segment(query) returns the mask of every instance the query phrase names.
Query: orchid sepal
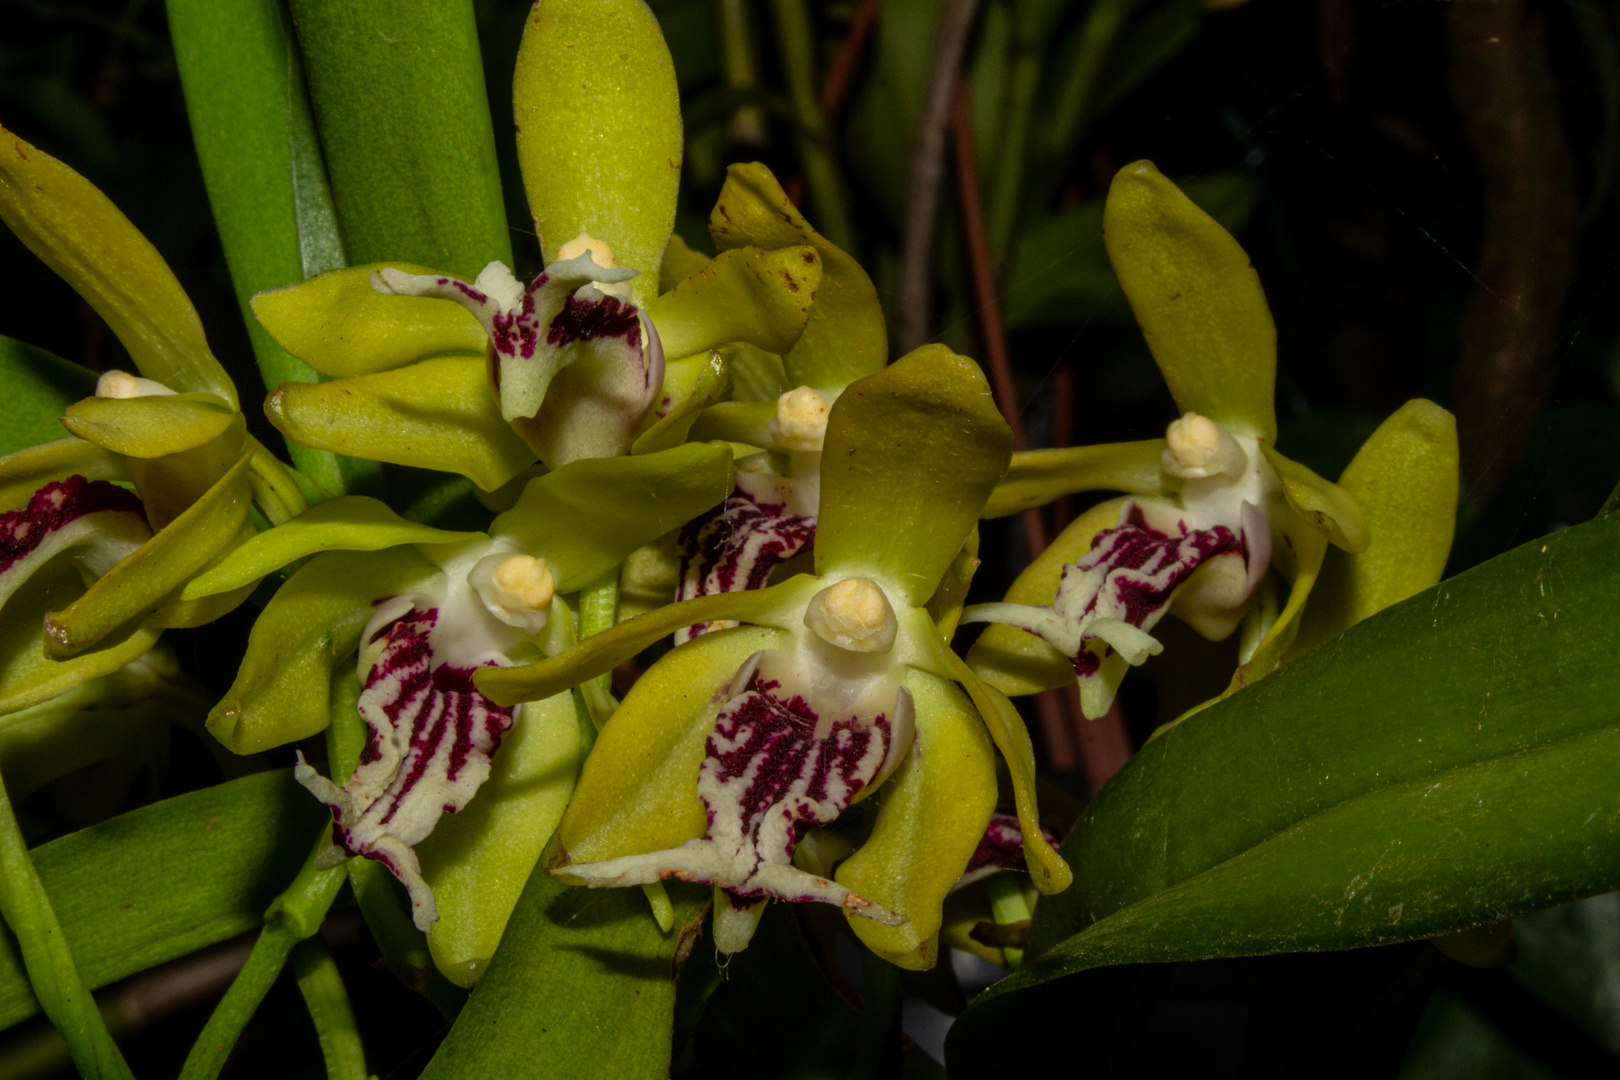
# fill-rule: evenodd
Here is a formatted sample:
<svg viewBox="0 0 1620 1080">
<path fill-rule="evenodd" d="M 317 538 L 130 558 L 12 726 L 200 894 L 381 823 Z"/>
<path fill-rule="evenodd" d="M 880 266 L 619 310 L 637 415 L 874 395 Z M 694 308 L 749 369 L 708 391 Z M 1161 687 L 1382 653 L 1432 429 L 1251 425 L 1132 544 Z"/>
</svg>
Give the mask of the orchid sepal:
<svg viewBox="0 0 1620 1080">
<path fill-rule="evenodd" d="M 788 354 L 802 333 L 813 308 L 822 275 L 822 262 L 814 247 L 803 245 L 769 250 L 746 246 L 723 251 L 694 275 L 647 304 L 646 313 L 657 329 L 669 357 L 682 357 L 737 341 L 746 341 L 768 352 Z"/>
<path fill-rule="evenodd" d="M 239 413 L 214 394 L 194 393 L 121 398 L 89 397 L 69 407 L 62 423 L 74 436 L 126 457 L 152 459 L 196 449 L 225 434 Z"/>
<path fill-rule="evenodd" d="M 129 474 L 123 457 L 74 437 L 68 437 L 15 452 L 0 459 L 0 513 L 25 506 L 37 490 L 50 483 L 66 480 L 69 476 L 78 475 L 88 480 L 128 481 Z"/>
<path fill-rule="evenodd" d="M 1339 485 L 1323 479 L 1308 468 L 1293 461 L 1269 446 L 1262 446 L 1262 452 L 1277 473 L 1289 508 L 1305 522 L 1322 533 L 1333 545 L 1353 554 L 1364 551 L 1372 540 L 1363 512 L 1353 497 Z"/>
<path fill-rule="evenodd" d="M 1132 442 L 1014 452 L 1005 477 L 997 484 L 981 515 L 985 518 L 997 518 L 1047 504 L 1063 496 L 1092 491 L 1114 491 L 1143 496 L 1170 495 L 1181 486 L 1178 478 L 1166 474 L 1160 464 L 1166 440 L 1157 439 Z"/>
</svg>

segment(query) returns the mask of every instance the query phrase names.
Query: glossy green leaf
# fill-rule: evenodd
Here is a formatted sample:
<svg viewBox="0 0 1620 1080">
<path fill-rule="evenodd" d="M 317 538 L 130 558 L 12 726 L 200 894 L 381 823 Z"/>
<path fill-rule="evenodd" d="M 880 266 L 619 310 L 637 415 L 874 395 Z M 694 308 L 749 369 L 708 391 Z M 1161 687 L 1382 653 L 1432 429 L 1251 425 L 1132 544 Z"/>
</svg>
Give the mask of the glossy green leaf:
<svg viewBox="0 0 1620 1080">
<path fill-rule="evenodd" d="M 129 480 L 124 459 L 90 443 L 70 437 L 20 450 L 0 459 L 0 513 L 26 505 L 33 493 L 46 484 L 77 474 L 92 480 Z"/>
<path fill-rule="evenodd" d="M 578 460 L 528 482 L 516 506 L 496 519 L 491 528 L 492 535 L 513 537 L 523 550 L 544 556 L 551 563 L 559 592 L 573 592 L 610 571 L 635 550 L 722 502 L 731 492 L 733 468 L 730 446 L 719 442 L 687 444 L 654 454 Z"/>
<path fill-rule="evenodd" d="M 1320 477 L 1306 467 L 1290 460 L 1269 446 L 1261 446 L 1263 454 L 1278 473 L 1288 506 L 1310 525 L 1323 533 L 1335 546 L 1354 554 L 1364 551 L 1371 541 L 1371 535 L 1365 518 L 1355 499 L 1343 488 Z"/>
<path fill-rule="evenodd" d="M 1180 409 L 1203 414 L 1237 431 L 1275 442 L 1276 425 L 1273 401 L 1276 364 L 1276 331 L 1257 276 L 1247 256 L 1231 235 L 1145 160 L 1121 168 L 1111 186 L 1103 218 L 1107 251 L 1138 323 Z"/>
<path fill-rule="evenodd" d="M 237 412 L 209 393 L 118 398 L 90 397 L 71 405 L 61 423 L 76 437 L 127 457 L 153 458 L 195 449 L 219 437 L 230 427 Z"/>
<path fill-rule="evenodd" d="M 850 386 L 833 405 L 825 437 L 815 558 L 818 574 L 872 576 L 916 606 L 926 603 L 963 544 L 1010 459 L 1012 435 L 992 400 L 988 383 L 976 364 L 936 344 L 916 350 L 881 372 Z"/>
<path fill-rule="evenodd" d="M 54 660 L 75 656 L 110 636 L 135 629 L 142 620 L 158 611 L 170 594 L 179 590 L 189 577 L 205 567 L 246 525 L 250 497 L 245 476 L 249 460 L 245 455 L 199 501 L 91 585 L 85 593 L 66 608 L 45 618 L 46 651 Z"/>
<path fill-rule="evenodd" d="M 286 381 L 317 382 L 313 370 L 280 347 L 253 318 L 249 301 L 256 292 L 293 283 L 346 262 L 291 22 L 279 0 L 247 0 L 227 6 L 204 0 L 166 0 L 167 21 L 196 151 L 233 284 L 265 388 L 272 389 Z M 357 477 L 355 462 L 343 463 L 327 452 L 294 445 L 288 449 L 296 466 L 327 494 L 339 494 Z"/>
<path fill-rule="evenodd" d="M 224 560 L 188 584 L 181 595 L 189 600 L 229 591 L 256 581 L 302 558 L 328 550 L 375 551 L 406 544 L 455 543 L 475 538 L 477 534 L 442 530 L 403 519 L 382 501 L 363 496 L 344 496 L 319 504 L 278 527 L 258 534 L 229 553 Z"/>
<path fill-rule="evenodd" d="M 836 880 L 883 907 L 908 916 L 906 923 L 893 927 L 849 914 L 847 923 L 861 941 L 886 960 L 908 970 L 926 970 L 937 961 L 943 902 L 982 838 L 997 800 L 995 761 L 985 730 L 968 698 L 952 684 L 930 673 L 912 670 L 903 681 L 915 704 L 916 743 L 907 758 L 876 794 L 881 803 L 869 838 L 837 869 Z"/>
<path fill-rule="evenodd" d="M 380 5 L 357 5 L 341 0 L 293 0 L 290 4 L 347 256 L 354 264 L 399 258 L 471 280 L 491 260 L 512 261 L 472 0 L 406 0 Z"/>
<path fill-rule="evenodd" d="M 1445 409 L 1419 398 L 1402 406 L 1373 433 L 1341 476 L 1338 485 L 1352 497 L 1365 515 L 1371 538 L 1368 548 L 1357 554 L 1330 550 L 1294 646 L 1298 652 L 1311 648 L 1357 622 L 1437 582 L 1443 572 L 1454 533 L 1459 486 L 1456 421 Z"/>
<path fill-rule="evenodd" d="M 673 227 L 683 149 L 682 128 L 674 67 L 655 16 L 642 0 L 550 0 L 533 8 L 526 22 L 513 83 L 518 152 L 530 208 L 547 262 L 555 261 L 559 247 L 583 231 L 611 246 L 619 265 L 640 271 L 631 284 L 636 303 L 644 307 L 658 294 L 660 264 Z"/>
<path fill-rule="evenodd" d="M 197 313 L 162 257 L 107 197 L 71 168 L 0 128 L 0 217 L 27 247 L 78 292 L 106 322 L 126 348 L 142 374 L 178 392 L 210 392 L 235 407 L 238 401 L 233 383 L 208 348 Z"/>
<path fill-rule="evenodd" d="M 241 668 L 230 688 L 208 715 L 207 728 L 221 744 L 238 754 L 254 753 L 316 734 L 330 723 L 330 683 L 333 667 L 353 654 L 376 600 L 420 587 L 439 571 L 410 546 L 372 553 L 330 552 L 313 559 L 284 583 L 254 622 Z"/>
<path fill-rule="evenodd" d="M 504 423 L 488 386 L 483 357 L 450 357 L 423 361 L 400 369 L 315 385 L 289 383 L 266 399 L 265 410 L 273 424 L 293 441 L 367 459 L 458 473 L 488 491 L 499 487 L 536 461 L 534 452 Z"/>
<path fill-rule="evenodd" d="M 675 891 L 675 932 L 665 934 L 648 917 L 641 891 L 570 889 L 538 870 L 530 876 L 495 959 L 423 1075 L 424 1080 L 460 1080 L 465 1077 L 533 1075 L 539 1062 L 547 1078 L 662 1080 L 669 1073 L 676 976 L 696 938 L 709 890 L 687 886 Z"/>
<path fill-rule="evenodd" d="M 500 705 L 547 698 L 609 671 L 659 639 L 695 623 L 729 619 L 782 629 L 794 628 L 811 597 L 825 585 L 811 575 L 800 575 L 767 589 L 715 594 L 667 605 L 588 638 L 558 656 L 529 665 L 508 668 L 484 667 L 473 675 L 478 689 Z"/>
<path fill-rule="evenodd" d="M 730 359 L 736 350 L 714 351 L 667 363 L 662 401 L 648 419 L 653 421 L 637 437 L 631 448 L 631 454 L 646 454 L 673 448 L 686 441 L 696 420 L 703 411 L 730 396 L 733 386 L 730 370 Z"/>
<path fill-rule="evenodd" d="M 766 250 L 748 246 L 724 251 L 691 277 L 647 304 L 646 313 L 654 322 L 667 356 L 682 357 L 734 341 L 746 341 L 769 352 L 788 354 L 803 332 L 822 279 L 822 263 L 815 249 L 807 245 Z"/>
<path fill-rule="evenodd" d="M 1620 797 L 1611 779 L 1620 763 L 1620 682 L 1611 601 L 1620 583 L 1620 518 L 1608 518 L 1532 542 L 1368 618 L 1250 689 L 1214 705 L 1147 745 L 1105 787 L 1063 844 L 1076 869 L 1076 886 L 1037 908 L 1030 949 L 1045 954 L 974 1004 L 960 1038 L 982 1038 L 1027 987 L 1100 965 L 1362 946 L 1449 933 L 1620 885 Z"/>
<path fill-rule="evenodd" d="M 62 434 L 60 418 L 74 402 L 95 394 L 96 376 L 94 372 L 13 338 L 0 335 L 0 383 L 6 386 L 6 407 L 0 414 L 0 457 L 60 439 Z"/>
<path fill-rule="evenodd" d="M 151 805 L 35 848 L 31 853 L 87 986 L 96 988 L 260 926 L 264 909 L 296 871 L 325 812 L 294 782 L 289 769 L 257 774 Z M 14 940 L 7 934 L 0 938 L 0 1028 L 11 1026 L 38 1011 Z"/>
<path fill-rule="evenodd" d="M 477 319 L 462 304 L 430 297 L 385 295 L 372 288 L 371 275 L 386 265 L 409 274 L 433 274 L 434 270 L 402 262 L 385 262 L 333 270 L 301 282 L 257 293 L 251 300 L 252 314 L 282 348 L 325 376 L 344 378 L 391 370 L 419 360 L 448 355 L 484 355 L 489 341 Z"/>
<path fill-rule="evenodd" d="M 822 276 L 815 303 L 799 341 L 784 358 L 790 388 L 805 384 L 827 390 L 839 389 L 884 367 L 888 356 L 887 332 L 874 285 L 856 260 L 817 233 L 787 197 L 769 170 L 760 163 L 732 165 L 710 219 L 711 236 L 719 252 L 746 246 L 768 249 L 813 246 L 822 259 Z"/>
<path fill-rule="evenodd" d="M 1164 495 L 1175 480 L 1164 473 L 1160 462 L 1165 443 L 1163 439 L 1015 452 L 1005 476 L 996 486 L 981 516 L 992 519 L 1046 504 L 1065 495 L 1093 491 L 1117 491 L 1138 495 Z"/>
<path fill-rule="evenodd" d="M 990 624 L 965 655 L 970 668 L 991 686 L 1012 697 L 1067 686 L 1076 678 L 1071 660 L 1037 636 L 1007 625 Z M 1098 532 L 1117 525 L 1123 498 L 1103 502 L 1079 516 L 1017 577 L 1005 596 L 1005 602 L 1039 606 L 1050 605 L 1055 600 L 1064 564 L 1075 562 L 1089 550 Z"/>
</svg>

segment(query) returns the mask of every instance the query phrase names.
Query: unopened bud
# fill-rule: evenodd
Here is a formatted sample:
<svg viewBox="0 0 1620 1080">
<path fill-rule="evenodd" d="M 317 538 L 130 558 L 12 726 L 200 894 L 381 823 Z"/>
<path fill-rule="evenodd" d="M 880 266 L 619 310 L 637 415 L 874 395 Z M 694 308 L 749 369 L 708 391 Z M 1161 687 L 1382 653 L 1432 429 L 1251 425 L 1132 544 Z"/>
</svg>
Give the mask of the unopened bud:
<svg viewBox="0 0 1620 1080">
<path fill-rule="evenodd" d="M 546 560 L 525 554 L 494 554 L 481 559 L 468 575 L 468 580 L 491 613 L 502 622 L 531 634 L 538 633 L 546 625 L 555 591 L 555 578 Z"/>
<path fill-rule="evenodd" d="M 799 451 L 818 451 L 822 449 L 831 403 L 819 390 L 806 386 L 801 386 L 781 395 L 770 428 L 771 438 L 783 449 Z"/>
<path fill-rule="evenodd" d="M 1166 434 L 1166 447 L 1161 456 L 1161 465 L 1167 473 L 1186 479 L 1193 479 L 1219 475 L 1241 476 L 1247 467 L 1247 454 L 1231 435 L 1217 422 L 1194 412 L 1189 412 L 1170 424 Z"/>
<path fill-rule="evenodd" d="M 96 390 L 96 398 L 127 399 L 148 396 L 174 395 L 175 391 L 157 381 L 141 377 L 119 370 L 109 370 L 99 377 Z"/>
<path fill-rule="evenodd" d="M 869 578 L 850 578 L 822 590 L 809 602 L 803 622 L 824 640 L 844 650 L 864 653 L 887 652 L 893 647 L 897 630 L 897 618 L 882 589 Z"/>
</svg>

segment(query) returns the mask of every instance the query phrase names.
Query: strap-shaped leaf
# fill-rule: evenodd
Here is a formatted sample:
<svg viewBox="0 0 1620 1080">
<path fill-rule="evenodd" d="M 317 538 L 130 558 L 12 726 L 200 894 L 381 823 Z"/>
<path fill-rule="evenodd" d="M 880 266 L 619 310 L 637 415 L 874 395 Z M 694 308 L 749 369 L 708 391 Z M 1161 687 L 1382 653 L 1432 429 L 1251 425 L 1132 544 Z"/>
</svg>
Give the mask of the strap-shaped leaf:
<svg viewBox="0 0 1620 1080">
<path fill-rule="evenodd" d="M 1318 476 L 1310 469 L 1287 458 L 1269 446 L 1261 445 L 1262 452 L 1278 473 L 1288 505 L 1310 525 L 1323 533 L 1335 546 L 1354 554 L 1364 551 L 1371 542 L 1371 534 L 1361 509 L 1354 498 L 1342 487 Z"/>
<path fill-rule="evenodd" d="M 710 219 L 710 233 L 718 251 L 748 246 L 770 249 L 812 245 L 823 262 L 821 284 L 804 331 L 784 362 L 791 386 L 808 385 L 827 390 L 837 389 L 880 370 L 888 360 L 888 339 L 882 312 L 873 283 L 856 260 L 817 233 L 790 201 L 768 169 L 760 163 L 732 165 Z"/>
<path fill-rule="evenodd" d="M 825 436 L 815 558 L 818 575 L 873 577 L 918 607 L 928 600 L 975 525 L 983 506 L 1006 469 L 1011 454 L 1012 434 L 993 403 L 987 381 L 975 363 L 936 344 L 917 349 L 881 372 L 850 386 L 833 405 Z"/>
<path fill-rule="evenodd" d="M 192 600 L 240 588 L 307 556 L 328 550 L 375 551 L 406 544 L 455 543 L 475 538 L 479 534 L 442 530 L 401 518 L 385 503 L 366 496 L 344 496 L 319 504 L 278 527 L 255 535 L 185 587 L 182 598 Z"/>
<path fill-rule="evenodd" d="M 666 364 L 662 401 L 647 418 L 652 421 L 637 437 L 631 448 L 631 454 L 646 454 L 672 448 L 685 441 L 701 412 L 728 397 L 732 391 L 730 360 L 735 350 L 713 351 Z"/>
<path fill-rule="evenodd" d="M 992 623 L 967 652 L 968 665 L 991 686 L 1012 697 L 1066 686 L 1076 678 L 1071 660 L 1041 638 L 1010 626 Z M 1064 564 L 1073 563 L 1089 551 L 1098 531 L 1117 525 L 1123 498 L 1101 503 L 1079 516 L 1016 578 L 1005 596 L 1005 602 L 1038 606 L 1050 605 L 1056 597 Z"/>
<path fill-rule="evenodd" d="M 434 270 L 399 261 L 331 270 L 305 281 L 256 294 L 251 302 L 254 315 L 282 348 L 325 376 L 344 378 L 390 370 L 431 357 L 462 354 L 483 356 L 489 339 L 473 314 L 460 304 L 432 297 L 380 294 L 371 284 L 372 273 L 386 266 L 411 274 L 433 274 Z"/>
<path fill-rule="evenodd" d="M 128 351 L 142 374 L 180 392 L 208 392 L 237 407 L 235 387 L 209 349 L 197 313 L 162 257 L 106 196 L 75 171 L 7 131 L 0 131 L 0 217 L 28 248 L 74 288 L 107 323 Z"/>
<path fill-rule="evenodd" d="M 485 667 L 473 675 L 477 689 L 498 704 L 506 705 L 547 698 L 609 671 L 664 636 L 696 623 L 726 619 L 791 630 L 811 597 L 825 585 L 812 575 L 800 575 L 766 589 L 714 594 L 671 604 L 617 625 L 611 629 L 583 640 L 578 645 L 551 659 L 524 666 L 507 668 Z"/>
<path fill-rule="evenodd" d="M 1134 442 L 1014 452 L 1006 475 L 997 485 L 981 516 L 985 518 L 996 518 L 1044 505 L 1069 494 L 1093 491 L 1118 491 L 1130 494 L 1151 496 L 1164 495 L 1175 480 L 1164 473 L 1160 463 L 1165 440 L 1157 439 Z"/>
<path fill-rule="evenodd" d="M 1370 546 L 1356 555 L 1330 550 L 1294 647 L 1302 652 L 1334 636 L 1355 623 L 1436 583 L 1445 568 L 1454 532 L 1459 487 L 1458 454 L 1455 419 L 1444 408 L 1418 398 L 1403 405 L 1373 433 L 1341 476 L 1339 486 L 1352 496 L 1365 515 L 1371 537 Z"/>
<path fill-rule="evenodd" d="M 583 231 L 611 246 L 620 265 L 640 271 L 631 284 L 637 305 L 644 306 L 657 295 L 662 257 L 673 228 L 683 143 L 674 66 L 657 21 L 642 0 L 549 0 L 530 11 L 519 52 L 513 90 L 519 161 L 530 208 L 548 265 L 556 259 L 559 247 Z"/>
<path fill-rule="evenodd" d="M 265 908 L 299 868 L 307 852 L 308 841 L 325 815 L 284 769 L 264 772 L 150 805 L 37 847 L 30 852 L 86 985 L 94 989 L 261 926 Z M 39 1011 L 13 937 L 0 933 L 0 1027 L 9 1027 Z"/>
<path fill-rule="evenodd" d="M 1145 160 L 1121 168 L 1112 181 L 1104 213 L 1104 239 L 1112 264 L 1148 344 L 1180 410 L 1201 413 L 1238 432 L 1275 441 L 1274 389 L 1276 362 L 1276 331 L 1259 280 L 1245 252 L 1231 235 Z"/>
<path fill-rule="evenodd" d="M 537 460 L 534 453 L 503 420 L 489 391 L 483 357 L 449 357 L 422 361 L 400 369 L 321 384 L 286 384 L 267 399 L 265 409 L 272 423 L 293 441 L 351 456 L 462 474 L 486 491 L 498 488 Z"/>
<path fill-rule="evenodd" d="M 614 568 L 635 550 L 720 503 L 731 493 L 733 472 L 731 448 L 723 443 L 687 444 L 656 453 L 629 457 L 580 459 L 528 482 L 516 506 L 495 520 L 491 535 L 512 537 L 523 550 L 544 556 L 551 565 L 559 592 L 575 592 Z"/>
<path fill-rule="evenodd" d="M 195 449 L 227 432 L 237 412 L 212 394 L 150 395 L 126 399 L 89 397 L 70 406 L 61 422 L 74 436 L 126 457 L 153 458 Z"/>
<path fill-rule="evenodd" d="M 76 438 L 68 437 L 17 451 L 0 459 L 0 513 L 26 505 L 35 491 L 49 483 L 78 474 L 90 480 L 124 481 L 130 479 L 123 457 Z"/>
<path fill-rule="evenodd" d="M 748 246 L 724 251 L 691 277 L 647 304 L 646 314 L 654 321 L 667 356 L 682 357 L 731 342 L 746 341 L 769 352 L 784 354 L 791 350 L 805 328 L 822 279 L 822 262 L 814 247 L 798 246 L 766 250 Z"/>
<path fill-rule="evenodd" d="M 985 729 L 967 697 L 952 683 L 926 672 L 911 670 L 903 681 L 915 704 L 915 744 L 908 757 L 882 786 L 880 808 L 868 839 L 837 869 L 836 880 L 869 900 L 908 917 L 906 922 L 893 928 L 871 919 L 846 915 L 850 928 L 872 951 L 904 969 L 927 970 L 937 959 L 943 903 L 982 838 L 997 801 L 995 760 Z"/>
<path fill-rule="evenodd" d="M 245 454 L 201 499 L 94 583 L 67 608 L 46 617 L 47 654 L 56 660 L 75 656 L 115 633 L 131 631 L 225 547 L 244 528 L 251 499 L 246 478 L 249 457 Z"/>
<path fill-rule="evenodd" d="M 60 418 L 73 402 L 95 393 L 96 373 L 37 347 L 0 334 L 0 384 L 6 387 L 6 406 L 0 413 L 0 455 L 8 455 L 58 439 L 61 435 Z"/>
</svg>

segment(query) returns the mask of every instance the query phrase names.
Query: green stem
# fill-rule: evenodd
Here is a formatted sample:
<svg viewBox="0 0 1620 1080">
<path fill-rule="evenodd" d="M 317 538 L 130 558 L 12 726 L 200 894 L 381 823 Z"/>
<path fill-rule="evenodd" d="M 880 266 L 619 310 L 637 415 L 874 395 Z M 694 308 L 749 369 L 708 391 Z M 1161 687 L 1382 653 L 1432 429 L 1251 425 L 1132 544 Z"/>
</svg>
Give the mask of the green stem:
<svg viewBox="0 0 1620 1080">
<path fill-rule="evenodd" d="M 619 568 L 615 567 L 600 578 L 584 587 L 579 595 L 580 640 L 612 629 L 617 621 Z M 594 685 L 603 692 L 611 693 L 611 672 L 604 672 L 593 680 Z"/>
<path fill-rule="evenodd" d="M 316 1030 L 329 1080 L 368 1080 L 363 1049 L 352 1009 L 335 961 L 319 937 L 311 937 L 295 947 L 290 961 L 301 993 Z"/>
<path fill-rule="evenodd" d="M 831 137 L 820 104 L 817 89 L 814 34 L 806 0 L 771 0 L 775 15 L 778 49 L 788 87 L 790 103 L 796 127 L 796 140 L 816 227 L 832 244 L 853 253 L 855 237 L 846 194 L 833 152 Z"/>
<path fill-rule="evenodd" d="M 67 1042 L 75 1065 L 82 1076 L 90 1078 L 132 1078 L 132 1073 L 120 1053 L 89 990 L 77 968 L 53 908 L 28 851 L 4 786 L 0 781 L 0 913 L 18 941 L 31 985 L 42 1009 Z"/>
<path fill-rule="evenodd" d="M 1018 878 L 1011 874 L 1002 873 L 990 876 L 985 882 L 987 894 L 990 900 L 992 918 L 997 925 L 1008 925 L 1022 922 L 1027 923 L 1032 917 L 1031 908 Z M 1024 950 L 1020 948 L 1004 948 L 1003 953 L 1009 969 L 1016 971 L 1021 965 Z"/>
</svg>

